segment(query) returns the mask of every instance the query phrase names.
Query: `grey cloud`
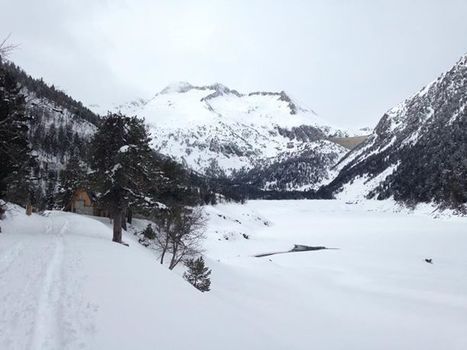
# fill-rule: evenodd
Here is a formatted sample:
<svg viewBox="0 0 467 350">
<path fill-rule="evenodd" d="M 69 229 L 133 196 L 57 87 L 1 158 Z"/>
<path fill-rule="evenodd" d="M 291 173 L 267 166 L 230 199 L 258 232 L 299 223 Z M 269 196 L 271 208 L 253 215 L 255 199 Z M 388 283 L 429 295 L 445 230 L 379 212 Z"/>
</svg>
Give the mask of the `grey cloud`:
<svg viewBox="0 0 467 350">
<path fill-rule="evenodd" d="M 180 1 L 118 1 L 0 0 L 0 38 L 12 32 L 12 41 L 22 45 L 12 55 L 12 59 L 34 76 L 40 76 L 87 103 L 107 104 L 126 101 L 139 97 L 149 97 L 173 80 L 184 80 L 199 84 L 219 82 L 241 91 L 260 90 L 286 90 L 306 106 L 311 107 L 331 123 L 340 126 L 373 125 L 386 110 L 410 95 L 448 68 L 467 50 L 467 20 L 467 2 L 458 0 L 402 1 L 298 1 Z"/>
</svg>

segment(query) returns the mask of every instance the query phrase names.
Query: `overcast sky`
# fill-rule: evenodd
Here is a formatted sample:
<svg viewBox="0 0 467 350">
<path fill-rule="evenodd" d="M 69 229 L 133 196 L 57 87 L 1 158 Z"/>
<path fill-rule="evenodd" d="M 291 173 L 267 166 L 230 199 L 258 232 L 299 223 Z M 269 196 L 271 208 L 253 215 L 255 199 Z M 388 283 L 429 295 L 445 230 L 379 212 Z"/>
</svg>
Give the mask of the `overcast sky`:
<svg viewBox="0 0 467 350">
<path fill-rule="evenodd" d="M 232 1 L 78 0 L 0 0 L 0 38 L 12 33 L 10 42 L 21 45 L 9 57 L 34 77 L 42 77 L 86 104 L 107 105 L 129 101 L 139 97 L 148 98 L 170 83 L 179 80 L 200 84 L 219 82 L 243 92 L 262 90 L 276 91 L 285 90 L 302 105 L 313 109 L 324 119 L 335 125 L 345 127 L 374 126 L 385 111 L 418 90 L 452 65 L 467 51 L 467 0 L 414 1 L 402 0 L 332 1 L 256 0 Z"/>
</svg>

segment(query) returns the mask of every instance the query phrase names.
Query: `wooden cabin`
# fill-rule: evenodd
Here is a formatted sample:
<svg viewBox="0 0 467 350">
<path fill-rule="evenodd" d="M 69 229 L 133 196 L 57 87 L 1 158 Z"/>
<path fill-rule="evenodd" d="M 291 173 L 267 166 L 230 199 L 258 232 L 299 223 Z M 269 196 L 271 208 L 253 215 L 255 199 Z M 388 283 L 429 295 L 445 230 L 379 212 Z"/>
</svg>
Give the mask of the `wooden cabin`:
<svg viewBox="0 0 467 350">
<path fill-rule="evenodd" d="M 96 200 L 95 196 L 90 192 L 85 189 L 79 189 L 75 191 L 75 192 L 71 200 L 65 208 L 65 211 L 67 211 L 79 214 L 105 217 L 109 217 L 109 212 L 99 207 Z"/>
</svg>

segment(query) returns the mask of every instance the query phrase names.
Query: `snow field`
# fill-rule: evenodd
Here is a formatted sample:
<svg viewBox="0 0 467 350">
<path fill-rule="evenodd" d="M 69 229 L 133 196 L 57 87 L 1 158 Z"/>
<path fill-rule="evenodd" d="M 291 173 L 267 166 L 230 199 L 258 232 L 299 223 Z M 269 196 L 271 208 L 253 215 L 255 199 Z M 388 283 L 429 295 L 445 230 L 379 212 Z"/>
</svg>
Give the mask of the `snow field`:
<svg viewBox="0 0 467 350">
<path fill-rule="evenodd" d="M 11 206 L 6 220 L 1 222 L 3 232 L 0 237 L 0 349 L 7 349 L 355 349 L 465 349 L 467 345 L 467 234 L 467 218 L 445 216 L 434 219 L 425 207 L 411 213 L 388 202 L 363 201 L 352 204 L 336 201 L 251 201 L 246 204 L 223 204 L 205 207 L 208 223 L 204 245 L 207 264 L 212 270 L 212 290 L 208 293 L 200 293 L 181 278 L 182 267 L 173 272 L 158 264 L 155 252 L 140 245 L 130 233 L 124 236 L 130 247 L 112 243 L 110 225 L 107 219 L 96 219 L 69 213 L 54 212 L 26 217 L 21 208 Z M 289 251 L 295 243 L 339 249 L 291 253 L 255 258 L 255 254 Z M 143 228 L 148 222 L 137 222 L 136 227 Z M 425 263 L 424 258 L 433 258 L 433 264 Z"/>
<path fill-rule="evenodd" d="M 289 349 L 308 349 L 311 344 L 320 349 L 465 349 L 467 345 L 467 260 L 464 250 L 467 240 L 467 219 L 454 217 L 434 219 L 423 212 L 423 208 L 411 214 L 388 202 L 364 201 L 354 204 L 347 204 L 343 201 L 251 201 L 245 206 L 228 204 L 213 208 L 225 215 L 226 219 L 210 213 L 211 222 L 206 254 L 212 259 L 207 263 L 213 265 L 213 293 L 219 294 L 229 303 L 235 303 L 267 328 L 276 330 L 276 337 L 286 341 Z M 290 250 L 294 244 L 331 247 L 339 249 L 284 254 L 258 258 L 251 257 L 259 253 Z M 269 218 L 269 227 L 258 221 L 256 217 Z M 224 236 L 236 231 L 235 239 L 225 240 Z M 250 210 L 256 213 L 251 221 L 247 216 Z M 424 258 L 433 258 L 433 265 L 424 262 Z M 242 238 L 243 233 L 248 234 L 249 240 Z M 241 226 L 235 220 L 245 221 Z"/>
<path fill-rule="evenodd" d="M 260 330 L 256 329 L 252 320 L 214 295 L 200 293 L 177 275 L 157 263 L 153 252 L 141 246 L 129 234 L 124 238 L 130 243 L 130 247 L 111 243 L 111 228 L 98 220 L 70 213 L 50 212 L 47 217 L 36 215 L 25 217 L 22 208 L 11 207 L 6 220 L 1 222 L 3 231 L 0 238 L 0 349 L 206 349 L 259 347 L 265 337 Z"/>
</svg>

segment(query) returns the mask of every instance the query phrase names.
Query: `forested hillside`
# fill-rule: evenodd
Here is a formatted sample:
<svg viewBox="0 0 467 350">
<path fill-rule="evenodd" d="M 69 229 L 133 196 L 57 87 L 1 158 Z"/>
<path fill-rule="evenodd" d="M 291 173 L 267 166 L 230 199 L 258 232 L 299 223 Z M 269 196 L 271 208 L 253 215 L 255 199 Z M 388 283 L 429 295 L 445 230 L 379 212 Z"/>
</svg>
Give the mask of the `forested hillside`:
<svg viewBox="0 0 467 350">
<path fill-rule="evenodd" d="M 435 202 L 444 207 L 450 207 L 465 210 L 467 197 L 467 55 L 462 58 L 448 71 L 414 95 L 384 114 L 373 133 L 368 139 L 345 157 L 336 167 L 341 173 L 320 193 L 324 196 L 332 194 L 343 197 L 361 196 L 370 198 L 385 199 L 392 197 L 396 200 L 412 205 L 422 202 Z"/>
<path fill-rule="evenodd" d="M 2 197 L 23 205 L 31 204 L 36 210 L 64 208 L 77 188 L 82 187 L 94 190 L 91 164 L 91 142 L 103 119 L 63 92 L 39 79 L 33 78 L 12 62 L 0 59 L 0 70 L 2 74 L 1 86 L 3 91 L 10 89 L 10 97 L 3 98 L 2 107 L 5 119 L 14 118 L 19 119 L 23 135 L 18 137 L 23 140 L 26 151 L 22 149 L 17 151 L 23 155 L 23 164 L 15 166 L 23 171 L 11 173 L 12 169 L 3 166 L 5 182 Z M 151 149 L 152 166 L 157 177 L 157 200 L 172 204 L 184 204 L 188 205 L 214 203 L 221 198 L 238 200 L 242 198 L 226 185 L 188 169 Z M 9 147 L 2 150 L 4 158 L 15 158 L 13 150 Z M 17 128 L 12 123 L 11 128 Z M 4 160 L 2 164 L 8 163 Z"/>
</svg>

